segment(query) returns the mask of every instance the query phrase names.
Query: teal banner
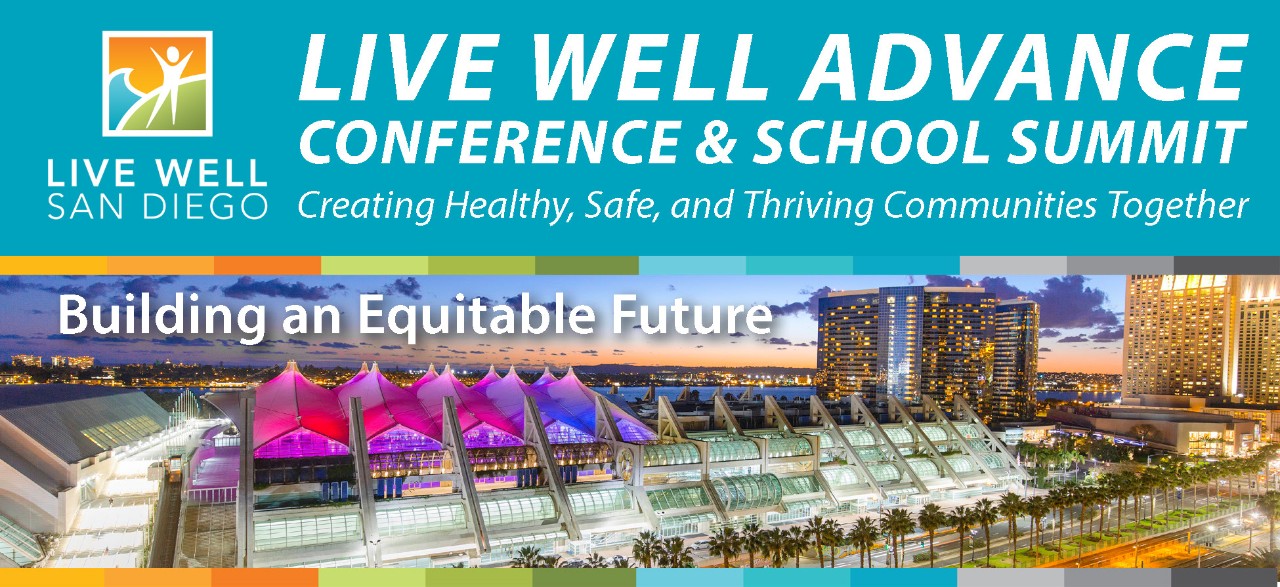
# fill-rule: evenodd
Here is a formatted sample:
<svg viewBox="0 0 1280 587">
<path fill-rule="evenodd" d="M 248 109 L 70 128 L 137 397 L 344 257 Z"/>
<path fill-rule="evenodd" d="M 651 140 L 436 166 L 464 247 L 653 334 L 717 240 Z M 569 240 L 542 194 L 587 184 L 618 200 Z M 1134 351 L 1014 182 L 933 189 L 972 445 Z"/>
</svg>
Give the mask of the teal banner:
<svg viewBox="0 0 1280 587">
<path fill-rule="evenodd" d="M 1280 205 L 1272 188 L 1278 53 L 1271 11 L 1253 3 L 1136 3 L 875 5 L 840 3 L 768 6 L 654 2 L 639 4 L 473 4 L 313 2 L 301 5 L 232 1 L 207 4 L 30 3 L 7 8 L 8 148 L 2 161 L 8 202 L 0 218 L 0 249 L 11 255 L 530 255 L 955 257 L 1029 255 L 1260 255 L 1276 252 L 1269 239 Z"/>
</svg>

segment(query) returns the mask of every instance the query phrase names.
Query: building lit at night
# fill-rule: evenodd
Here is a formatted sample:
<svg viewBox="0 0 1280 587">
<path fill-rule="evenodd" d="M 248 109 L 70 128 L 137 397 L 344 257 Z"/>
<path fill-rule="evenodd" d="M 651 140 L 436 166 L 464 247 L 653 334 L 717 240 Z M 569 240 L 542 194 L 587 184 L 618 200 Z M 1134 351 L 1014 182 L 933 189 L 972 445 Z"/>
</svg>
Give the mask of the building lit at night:
<svg viewBox="0 0 1280 587">
<path fill-rule="evenodd" d="M 1020 485 L 1027 474 L 962 399 L 944 406 L 922 397 L 925 416 L 911 419 L 904 403 L 891 396 L 888 421 L 878 421 L 857 396 L 850 396 L 838 420 L 816 396 L 810 399 L 810 418 L 794 423 L 770 396 L 763 398 L 767 427 L 741 429 L 726 398 L 716 395 L 714 429 L 687 433 L 668 399 L 658 397 L 656 426 L 650 427 L 626 406 L 586 387 L 571 370 L 558 378 L 548 371 L 529 383 L 512 371 L 504 376 L 492 371 L 468 387 L 448 368 L 429 371 L 406 389 L 394 385 L 373 365 L 332 390 L 313 384 L 291 362 L 282 374 L 250 391 L 221 391 L 204 396 L 231 418 L 241 433 L 237 529 L 237 566 L 423 566 L 503 564 L 522 546 L 536 546 L 546 553 L 575 553 L 629 544 L 640 531 L 652 530 L 668 537 L 704 533 L 723 525 L 792 523 L 820 514 L 861 512 L 881 504 L 964 497 Z"/>
</svg>

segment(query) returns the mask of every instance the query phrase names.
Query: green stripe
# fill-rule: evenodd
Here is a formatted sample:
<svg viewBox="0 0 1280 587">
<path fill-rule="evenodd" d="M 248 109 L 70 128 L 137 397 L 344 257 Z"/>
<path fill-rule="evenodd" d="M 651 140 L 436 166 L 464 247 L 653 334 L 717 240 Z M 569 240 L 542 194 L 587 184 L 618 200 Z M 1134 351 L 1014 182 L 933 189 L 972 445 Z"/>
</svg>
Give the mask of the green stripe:
<svg viewBox="0 0 1280 587">
<path fill-rule="evenodd" d="M 636 587 L 636 569 L 585 569 L 559 568 L 561 569 L 533 569 L 533 587 Z"/>
<path fill-rule="evenodd" d="M 318 587 L 351 587 L 365 585 L 376 585 L 380 587 L 424 587 L 427 583 L 427 569 L 401 568 L 358 568 L 354 569 L 320 569 L 318 573 L 319 577 Z"/>
<path fill-rule="evenodd" d="M 530 256 L 432 256 L 429 262 L 431 275 L 535 275 L 535 258 Z"/>
<path fill-rule="evenodd" d="M 635 275 L 639 274 L 639 258 L 632 256 L 541 256 L 536 258 L 536 274 L 541 275 Z"/>
<path fill-rule="evenodd" d="M 479 587 L 532 587 L 534 582 L 534 569 L 506 568 L 441 568 L 439 569 L 429 569 L 427 575 L 427 583 L 432 586 L 451 587 L 456 586 Z M 350 587 L 368 587 L 372 586 L 381 587 L 377 582 L 363 580 L 358 583 L 352 583 Z"/>
<path fill-rule="evenodd" d="M 639 259 L 639 274 L 644 275 L 742 275 L 747 273 L 747 258 L 739 256 L 646 256 Z"/>
<path fill-rule="evenodd" d="M 321 258 L 321 275 L 390 275 L 423 274 L 429 273 L 429 258 L 424 256 L 404 256 L 400 257 L 388 256 L 327 256 Z"/>
<path fill-rule="evenodd" d="M 746 258 L 747 275 L 847 275 L 853 272 L 853 258 L 836 256 L 755 256 Z"/>
</svg>

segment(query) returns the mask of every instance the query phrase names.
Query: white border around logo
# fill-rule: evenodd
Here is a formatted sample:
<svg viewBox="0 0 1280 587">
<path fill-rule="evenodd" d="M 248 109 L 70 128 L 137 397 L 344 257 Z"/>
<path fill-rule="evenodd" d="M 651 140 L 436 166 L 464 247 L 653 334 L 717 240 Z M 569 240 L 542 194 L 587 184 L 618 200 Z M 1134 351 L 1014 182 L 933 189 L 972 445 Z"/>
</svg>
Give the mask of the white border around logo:
<svg viewBox="0 0 1280 587">
<path fill-rule="evenodd" d="M 103 31 L 102 42 L 102 137 L 213 137 L 213 46 L 212 31 Z M 159 130 L 155 131 L 119 130 L 110 128 L 110 113 L 109 90 L 110 77 L 109 54 L 109 39 L 114 38 L 128 38 L 130 37 L 155 37 L 204 38 L 206 45 L 206 74 L 205 128 L 201 130 Z"/>
</svg>

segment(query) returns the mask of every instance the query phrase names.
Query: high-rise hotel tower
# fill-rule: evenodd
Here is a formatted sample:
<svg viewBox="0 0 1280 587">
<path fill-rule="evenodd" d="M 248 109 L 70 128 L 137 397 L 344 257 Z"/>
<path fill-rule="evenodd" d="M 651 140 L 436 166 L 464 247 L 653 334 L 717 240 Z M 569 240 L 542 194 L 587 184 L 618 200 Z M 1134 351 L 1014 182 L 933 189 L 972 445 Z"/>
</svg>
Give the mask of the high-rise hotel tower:
<svg viewBox="0 0 1280 587">
<path fill-rule="evenodd" d="M 857 393 L 867 398 L 893 395 L 909 404 L 919 403 L 925 395 L 941 402 L 948 401 L 957 394 L 970 399 L 982 395 L 990 379 L 996 298 L 980 287 L 959 287 L 907 286 L 833 292 L 819 300 L 818 388 L 821 392 L 837 394 Z"/>
<path fill-rule="evenodd" d="M 1252 403 L 1280 403 L 1280 301 L 1280 276 L 1176 275 L 1133 275 L 1127 278 L 1123 386 L 1126 395 L 1159 394 L 1206 396 L 1226 396 Z"/>
<path fill-rule="evenodd" d="M 997 304 L 994 311 L 993 379 L 990 393 L 979 403 L 983 413 L 1000 420 L 1032 420 L 1035 416 L 1035 390 L 1038 368 L 1039 338 L 1039 305 L 1034 301 L 1019 299 L 1003 301 Z"/>
</svg>

